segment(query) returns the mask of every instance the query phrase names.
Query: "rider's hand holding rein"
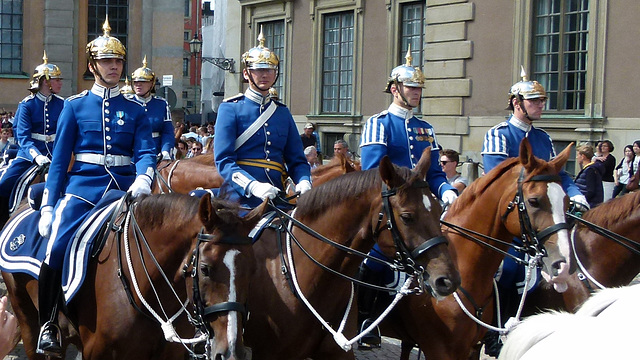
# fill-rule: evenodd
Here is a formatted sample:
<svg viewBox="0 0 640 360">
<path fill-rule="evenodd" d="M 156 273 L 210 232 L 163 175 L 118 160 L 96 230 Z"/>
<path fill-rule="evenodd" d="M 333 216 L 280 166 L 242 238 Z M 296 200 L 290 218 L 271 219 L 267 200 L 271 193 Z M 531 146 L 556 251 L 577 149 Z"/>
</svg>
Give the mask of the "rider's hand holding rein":
<svg viewBox="0 0 640 360">
<path fill-rule="evenodd" d="M 308 191 L 312 189 L 311 183 L 307 180 L 302 180 L 301 182 L 296 185 L 295 190 L 297 192 L 301 195 Z"/>
<path fill-rule="evenodd" d="M 152 182 L 151 178 L 146 175 L 138 175 L 128 190 L 128 192 L 131 192 L 132 196 L 135 198 L 143 194 L 147 195 L 151 193 L 151 182 Z"/>
<path fill-rule="evenodd" d="M 445 208 L 453 204 L 453 203 L 457 198 L 458 196 L 455 191 L 451 190 L 447 190 L 443 192 L 442 196 L 442 200 L 444 204 Z"/>
<path fill-rule="evenodd" d="M 247 186 L 248 191 L 251 195 L 255 196 L 263 200 L 267 199 L 274 199 L 278 194 L 280 190 L 276 187 L 270 184 L 257 181 L 253 181 Z"/>
<path fill-rule="evenodd" d="M 41 155 L 37 155 L 34 160 L 35 162 L 38 166 L 42 166 L 46 164 L 51 162 L 51 161 L 47 156 Z"/>
<path fill-rule="evenodd" d="M 51 231 L 53 219 L 53 206 L 44 206 L 40 211 L 40 219 L 38 225 L 38 229 L 41 236 L 45 238 L 49 238 L 51 234 Z"/>
</svg>

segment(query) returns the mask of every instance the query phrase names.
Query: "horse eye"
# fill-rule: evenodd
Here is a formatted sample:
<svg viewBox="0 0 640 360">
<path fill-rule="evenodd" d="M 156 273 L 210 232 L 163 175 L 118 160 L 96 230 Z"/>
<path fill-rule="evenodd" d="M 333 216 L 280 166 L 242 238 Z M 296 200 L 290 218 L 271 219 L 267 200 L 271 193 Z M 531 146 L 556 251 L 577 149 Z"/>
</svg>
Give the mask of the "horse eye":
<svg viewBox="0 0 640 360">
<path fill-rule="evenodd" d="M 536 208 L 540 206 L 539 202 L 537 198 L 529 198 L 528 201 L 530 206 L 535 207 L 537 207 Z"/>
<path fill-rule="evenodd" d="M 200 267 L 201 274 L 208 277 L 209 275 L 210 270 L 208 266 L 205 264 L 201 264 Z"/>
<path fill-rule="evenodd" d="M 404 213 L 400 215 L 400 216 L 404 224 L 408 225 L 413 223 L 414 221 L 413 214 L 409 213 Z"/>
</svg>

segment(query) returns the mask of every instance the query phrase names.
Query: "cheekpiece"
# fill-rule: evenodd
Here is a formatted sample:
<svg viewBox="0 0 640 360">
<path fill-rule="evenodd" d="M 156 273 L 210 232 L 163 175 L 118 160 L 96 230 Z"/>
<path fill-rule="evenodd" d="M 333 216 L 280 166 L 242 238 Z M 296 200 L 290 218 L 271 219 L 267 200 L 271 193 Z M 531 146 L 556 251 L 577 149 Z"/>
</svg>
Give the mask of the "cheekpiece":
<svg viewBox="0 0 640 360">
<path fill-rule="evenodd" d="M 112 58 L 126 60 L 126 50 L 124 45 L 115 37 L 110 36 L 111 27 L 110 27 L 107 16 L 103 25 L 103 35 L 98 37 L 87 44 L 86 49 L 86 54 L 89 59 L 97 60 L 100 59 L 110 59 Z"/>
<path fill-rule="evenodd" d="M 143 62 L 142 67 L 141 67 L 137 69 L 132 73 L 131 80 L 133 82 L 137 81 L 141 81 L 154 82 L 156 77 L 154 72 L 149 68 L 147 66 L 147 59 L 146 54 L 143 60 Z"/>
<path fill-rule="evenodd" d="M 258 38 L 259 46 L 250 49 L 242 55 L 242 61 L 246 69 L 278 69 L 279 59 L 277 55 L 271 50 L 264 46 L 265 38 L 262 31 L 262 26 Z"/>
<path fill-rule="evenodd" d="M 516 83 L 510 88 L 509 95 L 509 100 L 516 96 L 522 96 L 523 99 L 527 99 L 546 98 L 547 96 L 546 92 L 544 88 L 539 82 L 527 80 L 527 75 L 523 67 L 521 65 L 521 74 L 522 80 Z"/>
<path fill-rule="evenodd" d="M 400 83 L 406 86 L 424 88 L 425 77 L 419 68 L 416 68 L 411 65 L 412 60 L 410 44 L 405 57 L 406 61 L 405 64 L 398 66 L 393 69 L 387 82 L 385 92 L 391 93 L 390 86 L 395 83 Z"/>
</svg>

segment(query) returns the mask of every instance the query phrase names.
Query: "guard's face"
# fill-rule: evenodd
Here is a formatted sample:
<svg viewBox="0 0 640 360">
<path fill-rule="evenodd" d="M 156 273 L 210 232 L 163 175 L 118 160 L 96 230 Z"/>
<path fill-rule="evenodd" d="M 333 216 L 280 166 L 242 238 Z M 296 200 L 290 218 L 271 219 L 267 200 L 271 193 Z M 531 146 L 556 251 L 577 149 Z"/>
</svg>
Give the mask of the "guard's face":
<svg viewBox="0 0 640 360">
<path fill-rule="evenodd" d="M 153 85 L 152 82 L 148 81 L 134 81 L 133 84 L 133 88 L 136 95 L 143 97 L 147 97 L 150 95 L 150 91 Z"/>
<path fill-rule="evenodd" d="M 55 94 L 57 94 L 60 92 L 62 85 L 63 84 L 62 79 L 49 79 L 48 81 L 49 85 L 51 88 L 51 92 Z"/>
<path fill-rule="evenodd" d="M 249 82 L 251 87 L 256 91 L 265 92 L 261 89 L 266 89 L 268 94 L 268 89 L 272 87 L 275 82 L 276 76 L 276 69 L 252 69 L 250 70 L 244 69 L 243 74 L 246 80 L 249 80 L 249 76 L 252 78 L 253 82 Z M 254 84 L 258 86 L 258 89 L 254 88 Z"/>
<path fill-rule="evenodd" d="M 110 88 L 116 86 L 119 82 L 122 74 L 124 63 L 122 59 L 112 59 L 100 59 L 95 61 L 96 65 L 96 69 L 92 69 L 91 63 L 90 65 L 90 69 L 94 75 L 95 80 L 97 84 Z M 99 77 L 95 70 L 97 70 L 102 77 L 102 78 Z"/>
<path fill-rule="evenodd" d="M 421 100 L 422 92 L 422 87 L 414 87 L 402 85 L 397 86 L 393 84 L 390 89 L 394 97 L 394 104 L 407 108 L 402 97 L 403 95 L 411 109 L 419 106 Z"/>
</svg>

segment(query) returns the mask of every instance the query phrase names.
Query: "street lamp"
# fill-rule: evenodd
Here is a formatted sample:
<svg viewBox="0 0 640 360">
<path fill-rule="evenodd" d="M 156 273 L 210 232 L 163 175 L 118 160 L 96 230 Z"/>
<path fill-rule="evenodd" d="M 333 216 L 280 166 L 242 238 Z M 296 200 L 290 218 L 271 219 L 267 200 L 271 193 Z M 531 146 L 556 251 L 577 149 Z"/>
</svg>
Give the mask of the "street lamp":
<svg viewBox="0 0 640 360">
<path fill-rule="evenodd" d="M 194 96 L 194 114 L 198 113 L 197 112 L 197 106 L 198 84 L 199 80 L 198 75 L 198 64 L 197 59 L 201 52 L 202 45 L 202 41 L 198 39 L 198 33 L 196 32 L 193 39 L 189 42 L 189 46 L 190 52 L 194 58 L 194 73 L 195 77 Z"/>
</svg>

